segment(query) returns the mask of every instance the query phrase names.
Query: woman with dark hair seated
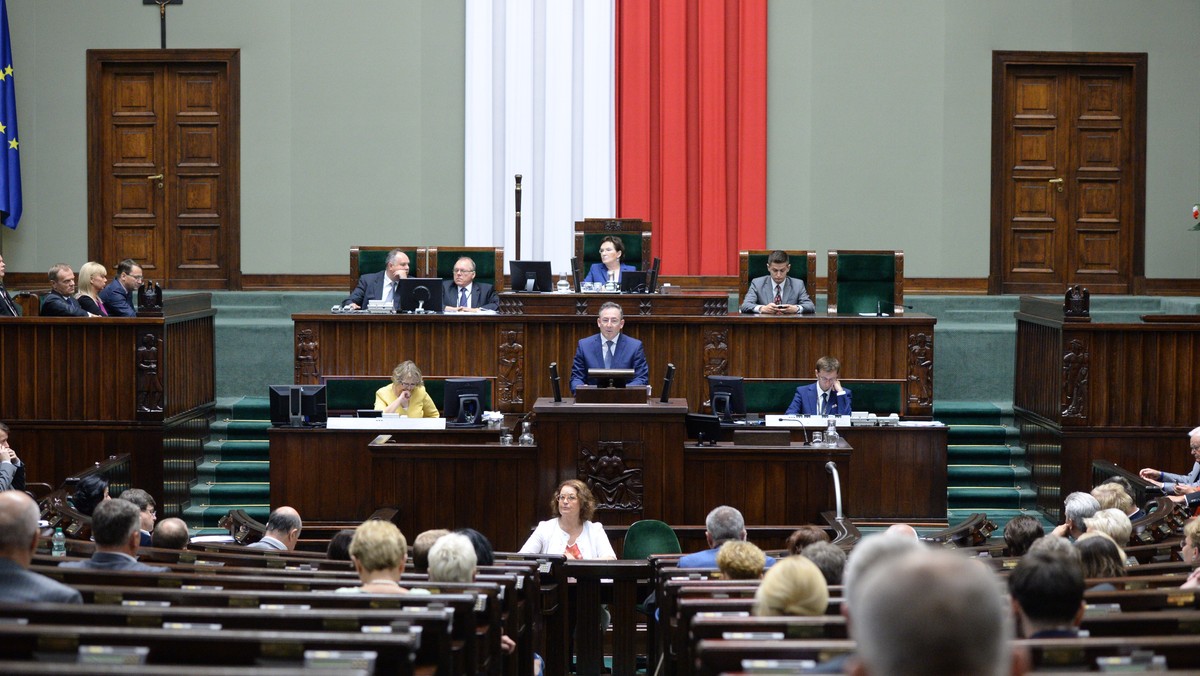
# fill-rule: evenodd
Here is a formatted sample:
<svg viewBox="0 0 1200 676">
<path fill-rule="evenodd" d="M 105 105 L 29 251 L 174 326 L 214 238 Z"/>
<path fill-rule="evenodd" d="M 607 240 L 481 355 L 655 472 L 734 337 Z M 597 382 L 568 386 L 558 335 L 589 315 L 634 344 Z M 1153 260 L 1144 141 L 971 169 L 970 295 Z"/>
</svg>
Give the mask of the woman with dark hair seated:
<svg viewBox="0 0 1200 676">
<path fill-rule="evenodd" d="M 351 557 L 349 552 L 349 548 L 355 532 L 353 529 L 341 529 L 331 538 L 327 548 L 326 558 L 330 560 L 351 561 Z"/>
<path fill-rule="evenodd" d="M 1096 578 L 1105 578 L 1122 577 L 1126 575 L 1125 564 L 1126 557 L 1123 551 L 1108 534 L 1097 532 L 1086 532 L 1075 542 L 1075 546 L 1080 552 L 1085 580 L 1090 581 Z M 1116 590 L 1115 586 L 1109 583 L 1103 583 L 1090 586 L 1088 590 L 1109 591 Z"/>
<path fill-rule="evenodd" d="M 90 517 L 100 502 L 109 499 L 108 484 L 107 480 L 98 475 L 89 475 L 79 482 L 71 501 L 75 510 Z"/>
<path fill-rule="evenodd" d="M 634 266 L 623 263 L 624 246 L 621 237 L 610 235 L 602 239 L 599 250 L 601 262 L 592 265 L 587 275 L 583 281 L 603 284 L 609 282 L 619 284 L 622 272 L 635 270 Z"/>
</svg>

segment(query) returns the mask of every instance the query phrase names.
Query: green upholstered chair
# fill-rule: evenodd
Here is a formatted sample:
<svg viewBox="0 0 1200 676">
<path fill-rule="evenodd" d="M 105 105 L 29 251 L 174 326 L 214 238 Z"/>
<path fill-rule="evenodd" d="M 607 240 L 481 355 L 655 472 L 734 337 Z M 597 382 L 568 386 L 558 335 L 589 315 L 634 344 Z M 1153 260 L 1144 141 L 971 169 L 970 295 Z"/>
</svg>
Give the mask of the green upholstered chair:
<svg viewBox="0 0 1200 676">
<path fill-rule="evenodd" d="M 392 381 L 389 377 L 328 376 L 322 379 L 326 386 L 327 409 L 330 416 L 343 415 L 352 413 L 359 409 L 373 409 L 375 398 L 375 391 Z M 442 413 L 446 377 L 458 377 L 459 376 L 424 377 L 423 381 L 428 395 Z M 489 378 L 489 387 L 484 388 L 482 405 L 485 410 L 492 410 L 494 397 L 495 379 Z"/>
<path fill-rule="evenodd" d="M 739 251 L 739 283 L 740 299 L 744 299 L 748 291 L 750 282 L 757 277 L 768 275 L 767 260 L 773 249 Z M 816 288 L 816 252 L 803 250 L 785 250 L 789 257 L 790 267 L 788 276 L 801 280 L 805 285 L 808 294 L 815 304 Z"/>
<path fill-rule="evenodd" d="M 417 271 L 424 268 L 423 253 L 419 256 L 420 249 L 416 247 L 400 246 L 357 246 L 350 249 L 350 289 L 353 289 L 361 275 L 373 273 L 384 270 L 386 266 L 387 255 L 393 248 L 400 248 L 407 254 L 410 260 L 410 275 L 417 276 Z"/>
<path fill-rule="evenodd" d="M 897 315 L 903 314 L 903 251 L 844 251 L 830 250 L 828 254 L 828 314 L 852 315 L 862 313 L 875 313 L 881 302 L 885 313 Z"/>
<path fill-rule="evenodd" d="M 446 280 L 453 279 L 453 270 L 455 262 L 461 257 L 470 258 L 475 264 L 476 275 L 475 281 L 493 285 L 498 292 L 503 291 L 503 277 L 504 249 L 495 247 L 429 247 L 422 249 L 427 266 L 418 275 L 424 277 L 436 277 Z"/>
<path fill-rule="evenodd" d="M 624 246 L 622 262 L 639 270 L 646 270 L 650 268 L 653 258 L 651 246 L 652 242 L 652 224 L 638 219 L 601 219 L 589 218 L 575 223 L 574 255 L 578 260 L 581 274 L 586 275 L 593 264 L 601 262 L 599 254 L 600 244 L 606 236 L 615 235 L 620 237 Z"/>
<path fill-rule="evenodd" d="M 624 539 L 622 554 L 622 559 L 645 559 L 654 554 L 674 554 L 681 553 L 681 546 L 676 535 L 671 527 L 663 521 L 648 519 L 638 521 L 629 526 Z"/>
<path fill-rule="evenodd" d="M 885 415 L 893 413 L 902 414 L 905 381 L 856 380 L 842 379 L 843 386 L 851 390 L 853 410 Z M 745 379 L 744 384 L 745 399 L 747 413 L 768 414 L 776 414 L 784 412 L 794 397 L 796 388 L 816 382 L 811 379 Z"/>
</svg>

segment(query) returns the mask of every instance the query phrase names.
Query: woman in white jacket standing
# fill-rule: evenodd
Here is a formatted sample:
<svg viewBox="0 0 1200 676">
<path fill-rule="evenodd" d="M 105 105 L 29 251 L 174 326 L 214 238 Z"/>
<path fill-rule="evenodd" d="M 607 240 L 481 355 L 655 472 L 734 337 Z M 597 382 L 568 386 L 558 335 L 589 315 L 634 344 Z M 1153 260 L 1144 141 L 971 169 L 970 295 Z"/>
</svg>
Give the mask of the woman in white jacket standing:
<svg viewBox="0 0 1200 676">
<path fill-rule="evenodd" d="M 552 500 L 551 507 L 554 518 L 541 522 L 521 548 L 519 553 L 564 554 L 571 559 L 615 559 L 616 555 L 603 528 L 602 524 L 590 521 L 596 506 L 595 499 L 588 487 L 581 481 L 573 479 L 562 482 L 558 487 Z"/>
</svg>

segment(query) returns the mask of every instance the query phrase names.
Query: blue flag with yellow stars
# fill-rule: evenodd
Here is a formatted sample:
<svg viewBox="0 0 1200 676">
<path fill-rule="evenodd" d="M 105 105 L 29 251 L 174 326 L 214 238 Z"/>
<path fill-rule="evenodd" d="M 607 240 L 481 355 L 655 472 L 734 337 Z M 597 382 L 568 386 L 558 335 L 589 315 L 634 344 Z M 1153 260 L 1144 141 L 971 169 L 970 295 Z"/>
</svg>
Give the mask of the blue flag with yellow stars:
<svg viewBox="0 0 1200 676">
<path fill-rule="evenodd" d="M 14 77 L 7 11 L 5 1 L 0 0 L 0 152 L 4 152 L 4 157 L 0 164 L 0 215 L 5 226 L 15 229 L 22 214 L 22 199 L 20 163 Z"/>
</svg>

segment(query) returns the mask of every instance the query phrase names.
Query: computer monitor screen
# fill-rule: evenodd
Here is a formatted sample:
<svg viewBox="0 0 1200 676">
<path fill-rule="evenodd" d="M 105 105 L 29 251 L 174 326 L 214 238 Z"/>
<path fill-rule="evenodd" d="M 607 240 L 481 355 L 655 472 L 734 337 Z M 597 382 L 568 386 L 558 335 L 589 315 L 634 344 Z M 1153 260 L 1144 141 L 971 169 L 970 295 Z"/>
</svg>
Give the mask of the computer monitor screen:
<svg viewBox="0 0 1200 676">
<path fill-rule="evenodd" d="M 326 390 L 324 385 L 274 385 L 269 387 L 269 402 L 272 424 L 275 426 L 290 427 L 322 426 L 327 422 Z"/>
<path fill-rule="evenodd" d="M 533 261 L 513 260 L 509 262 L 511 287 L 513 291 L 521 292 L 525 291 L 542 292 L 550 292 L 554 290 L 554 284 L 551 261 Z"/>
<path fill-rule="evenodd" d="M 702 443 L 715 444 L 720 434 L 720 419 L 714 415 L 688 413 L 685 417 L 686 432 L 689 439 L 695 439 Z"/>
<path fill-rule="evenodd" d="M 483 416 L 484 388 L 488 386 L 488 379 L 481 378 L 451 378 L 444 381 L 443 409 L 445 418 L 453 424 L 460 425 L 480 426 L 484 425 Z"/>
<path fill-rule="evenodd" d="M 744 416 L 746 412 L 743 378 L 736 376 L 708 376 L 710 401 L 713 413 L 724 421 L 730 421 L 735 416 Z"/>
<path fill-rule="evenodd" d="M 398 290 L 399 294 L 398 308 L 401 312 L 412 313 L 437 313 L 443 310 L 442 287 L 442 280 L 437 278 L 401 278 L 399 282 Z"/>
<path fill-rule="evenodd" d="M 621 273 L 620 286 L 621 293 L 651 293 L 653 290 L 651 286 L 651 273 L 647 271 L 624 271 Z"/>
<path fill-rule="evenodd" d="M 635 377 L 635 369 L 588 369 L 587 375 L 589 382 L 594 383 L 596 387 L 611 388 L 622 388 L 626 387 L 627 383 Z"/>
</svg>

